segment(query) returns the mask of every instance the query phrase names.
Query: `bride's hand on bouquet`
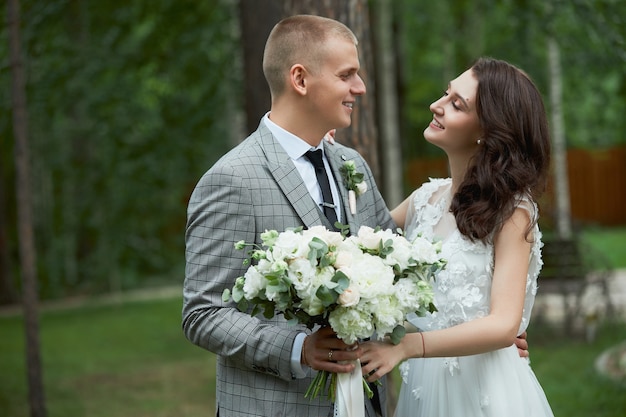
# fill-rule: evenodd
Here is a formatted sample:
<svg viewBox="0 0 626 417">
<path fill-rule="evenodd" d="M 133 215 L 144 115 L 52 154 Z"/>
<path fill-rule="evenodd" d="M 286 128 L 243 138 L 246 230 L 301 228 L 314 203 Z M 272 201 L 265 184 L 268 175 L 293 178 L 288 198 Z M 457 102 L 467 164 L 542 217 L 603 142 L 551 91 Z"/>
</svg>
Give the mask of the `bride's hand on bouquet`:
<svg viewBox="0 0 626 417">
<path fill-rule="evenodd" d="M 397 364 L 404 360 L 403 351 L 401 344 L 397 345 L 392 344 L 390 341 L 385 339 L 384 341 L 371 340 L 360 344 L 360 347 L 363 352 L 360 359 L 364 378 L 369 382 L 374 382 L 393 370 Z"/>
<path fill-rule="evenodd" d="M 337 337 L 336 333 L 329 327 L 323 327 L 307 336 L 304 341 L 302 352 L 301 362 L 315 370 L 322 371 L 327 371 L 331 373 L 348 373 L 353 371 L 355 367 L 354 361 L 358 359 L 362 352 L 358 344 L 349 345 Z"/>
</svg>

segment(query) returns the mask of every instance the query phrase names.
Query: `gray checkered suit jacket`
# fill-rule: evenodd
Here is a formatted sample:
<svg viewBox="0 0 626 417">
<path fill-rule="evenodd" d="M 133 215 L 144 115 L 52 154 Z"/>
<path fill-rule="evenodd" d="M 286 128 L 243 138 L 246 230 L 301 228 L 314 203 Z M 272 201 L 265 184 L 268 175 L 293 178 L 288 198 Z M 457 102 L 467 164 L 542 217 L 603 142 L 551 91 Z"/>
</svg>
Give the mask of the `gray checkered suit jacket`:
<svg viewBox="0 0 626 417">
<path fill-rule="evenodd" d="M 304 394 L 314 375 L 301 379 L 293 378 L 290 367 L 291 351 L 295 336 L 306 329 L 287 325 L 281 315 L 270 320 L 252 317 L 237 310 L 233 304 L 221 302 L 224 288 L 232 288 L 235 278 L 244 274 L 246 269 L 242 263 L 247 251 L 235 250 L 234 243 L 241 240 L 260 243 L 259 234 L 269 229 L 281 231 L 289 227 L 323 225 L 331 226 L 311 197 L 292 161 L 262 122 L 258 130 L 220 159 L 199 181 L 189 201 L 186 235 L 186 272 L 184 286 L 183 327 L 186 337 L 195 344 L 217 354 L 217 408 L 219 416 L 328 416 L 332 406 L 324 397 L 313 400 L 305 399 Z M 344 223 L 348 223 L 353 234 L 361 225 L 395 227 L 366 162 L 356 151 L 339 144 L 327 145 L 325 151 L 337 182 L 343 204 Z M 345 160 L 354 160 L 358 171 L 364 173 L 369 190 L 357 199 L 357 213 L 353 216 L 347 208 L 348 195 L 338 169 Z M 371 404 L 366 400 L 367 415 L 374 416 Z M 385 398 L 384 387 L 379 387 L 381 400 Z"/>
</svg>

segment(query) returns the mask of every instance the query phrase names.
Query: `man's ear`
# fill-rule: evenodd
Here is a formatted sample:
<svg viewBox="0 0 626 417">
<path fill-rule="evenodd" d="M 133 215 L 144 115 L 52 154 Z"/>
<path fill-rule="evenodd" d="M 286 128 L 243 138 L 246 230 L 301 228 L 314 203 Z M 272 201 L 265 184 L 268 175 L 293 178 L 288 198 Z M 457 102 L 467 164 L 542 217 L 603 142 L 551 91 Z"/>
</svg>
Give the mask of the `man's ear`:
<svg viewBox="0 0 626 417">
<path fill-rule="evenodd" d="M 294 64 L 291 68 L 289 74 L 289 80 L 291 85 L 295 92 L 302 95 L 306 95 L 307 84 L 306 79 L 308 74 L 305 67 L 300 64 Z"/>
</svg>

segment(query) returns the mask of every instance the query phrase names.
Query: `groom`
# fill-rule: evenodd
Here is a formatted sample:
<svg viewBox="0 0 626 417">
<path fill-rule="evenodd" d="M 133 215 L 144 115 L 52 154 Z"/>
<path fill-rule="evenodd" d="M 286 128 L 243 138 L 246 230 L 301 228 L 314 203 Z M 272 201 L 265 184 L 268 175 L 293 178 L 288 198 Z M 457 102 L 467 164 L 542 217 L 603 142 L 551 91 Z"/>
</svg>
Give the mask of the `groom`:
<svg viewBox="0 0 626 417">
<path fill-rule="evenodd" d="M 346 26 L 334 20 L 315 16 L 300 15 L 285 19 L 276 25 L 269 36 L 264 52 L 263 69 L 272 97 L 271 110 L 263 117 L 257 130 L 217 162 L 199 181 L 189 201 L 186 235 L 186 273 L 184 287 L 183 327 L 186 337 L 195 344 L 217 354 L 217 416 L 332 416 L 332 405 L 326 398 L 306 399 L 304 394 L 317 369 L 340 373 L 352 371 L 354 365 L 337 362 L 355 360 L 361 356 L 361 349 L 351 350 L 327 328 L 312 333 L 302 326 L 288 325 L 281 315 L 269 320 L 238 311 L 234 304 L 221 302 L 223 289 L 232 287 L 236 278 L 246 273 L 243 262 L 247 252 L 234 249 L 234 243 L 241 240 L 260 243 L 259 234 L 268 229 L 282 231 L 290 227 L 323 225 L 332 229 L 335 218 L 355 233 L 361 225 L 386 228 L 395 227 L 366 162 L 356 151 L 338 144 L 329 145 L 322 139 L 327 131 L 350 126 L 354 102 L 367 91 L 360 76 L 356 37 Z M 355 211 L 348 209 L 348 192 L 338 169 L 347 161 L 354 161 L 357 171 L 363 173 L 369 190 L 358 197 Z M 385 391 L 383 385 L 374 403 L 366 399 L 366 416 L 385 415 Z M 307 154 L 308 150 L 322 150 L 320 181 Z M 329 195 L 323 187 L 324 175 L 328 179 Z"/>
</svg>

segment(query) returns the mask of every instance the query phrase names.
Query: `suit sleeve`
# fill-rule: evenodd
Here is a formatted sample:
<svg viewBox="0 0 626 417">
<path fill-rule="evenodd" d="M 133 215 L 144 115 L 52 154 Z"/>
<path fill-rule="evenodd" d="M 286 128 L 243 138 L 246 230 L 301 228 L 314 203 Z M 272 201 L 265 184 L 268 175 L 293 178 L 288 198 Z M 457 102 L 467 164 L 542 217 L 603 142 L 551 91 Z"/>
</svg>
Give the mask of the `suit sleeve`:
<svg viewBox="0 0 626 417">
<path fill-rule="evenodd" d="M 237 277 L 242 276 L 247 268 L 242 265 L 248 251 L 234 249 L 234 243 L 240 240 L 248 242 L 258 241 L 255 218 L 255 210 L 249 182 L 240 176 L 231 165 L 217 163 L 199 182 L 191 196 L 188 208 L 188 217 L 185 237 L 186 251 L 186 264 L 183 297 L 182 325 L 185 335 L 192 343 L 226 358 L 233 366 L 248 368 L 285 379 L 292 379 L 290 364 L 291 351 L 294 339 L 301 329 L 297 328 L 284 328 L 271 321 L 261 320 L 239 311 L 232 302 L 226 303 L 222 301 L 223 289 L 232 287 Z"/>
</svg>

